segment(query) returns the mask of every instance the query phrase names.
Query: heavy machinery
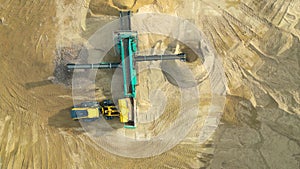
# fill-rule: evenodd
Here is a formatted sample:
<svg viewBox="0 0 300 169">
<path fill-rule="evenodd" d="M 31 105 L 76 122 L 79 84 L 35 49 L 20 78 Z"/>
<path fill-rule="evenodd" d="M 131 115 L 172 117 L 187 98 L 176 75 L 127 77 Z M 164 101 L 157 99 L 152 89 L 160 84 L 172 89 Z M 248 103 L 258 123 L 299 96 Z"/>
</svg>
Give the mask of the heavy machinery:
<svg viewBox="0 0 300 169">
<path fill-rule="evenodd" d="M 100 118 L 101 111 L 100 106 L 101 105 L 97 102 L 84 102 L 82 103 L 74 106 L 71 111 L 71 117 L 73 120 L 77 120 L 82 119 L 85 121 L 91 121 Z"/>
<path fill-rule="evenodd" d="M 110 100 L 105 100 L 101 102 L 94 102 L 92 101 L 88 102 L 84 102 L 80 104 L 73 107 L 71 111 L 71 117 L 73 120 L 77 120 L 82 119 L 85 121 L 91 121 L 101 118 L 101 113 L 103 117 L 104 117 L 108 120 L 112 119 L 115 117 L 119 117 L 121 122 L 128 122 L 128 120 L 123 120 L 128 118 L 126 114 L 126 113 L 121 114 L 120 113 L 114 103 Z M 126 116 L 124 118 L 123 114 Z"/>
<path fill-rule="evenodd" d="M 123 88 L 124 98 L 118 99 L 118 111 L 115 106 L 110 106 L 109 103 L 102 105 L 101 111 L 104 116 L 109 119 L 115 116 L 120 117 L 120 122 L 124 123 L 124 128 L 135 128 L 136 126 L 137 113 L 136 110 L 136 90 L 137 80 L 136 67 L 135 69 L 136 62 L 148 61 L 165 60 L 173 60 L 177 59 L 183 61 L 187 60 L 185 54 L 157 55 L 142 56 L 138 56 L 138 33 L 131 30 L 131 23 L 130 19 L 131 13 L 130 11 L 120 11 L 120 25 L 121 30 L 114 33 L 115 51 L 120 57 L 121 63 L 110 63 L 104 62 L 93 64 L 72 64 L 74 63 L 67 64 L 67 69 L 111 69 L 121 67 L 123 76 Z M 88 114 L 85 118 L 91 117 L 93 116 Z"/>
</svg>

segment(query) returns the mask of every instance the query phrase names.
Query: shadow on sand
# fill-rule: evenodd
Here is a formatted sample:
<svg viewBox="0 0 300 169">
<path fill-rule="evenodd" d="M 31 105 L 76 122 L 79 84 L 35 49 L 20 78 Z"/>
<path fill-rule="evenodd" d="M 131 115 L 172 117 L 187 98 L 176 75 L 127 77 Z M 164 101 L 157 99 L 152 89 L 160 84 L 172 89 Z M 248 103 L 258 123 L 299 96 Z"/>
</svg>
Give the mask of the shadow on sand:
<svg viewBox="0 0 300 169">
<path fill-rule="evenodd" d="M 48 85 L 53 84 L 51 80 L 41 80 L 43 81 L 32 82 L 26 83 L 24 87 L 28 90 L 31 89 L 38 87 L 44 86 Z"/>
<path fill-rule="evenodd" d="M 56 114 L 48 118 L 48 125 L 53 127 L 60 128 L 76 128 L 81 127 L 80 123 L 77 121 L 72 120 L 72 119 L 70 115 L 70 110 L 73 108 L 71 107 L 61 110 Z"/>
</svg>

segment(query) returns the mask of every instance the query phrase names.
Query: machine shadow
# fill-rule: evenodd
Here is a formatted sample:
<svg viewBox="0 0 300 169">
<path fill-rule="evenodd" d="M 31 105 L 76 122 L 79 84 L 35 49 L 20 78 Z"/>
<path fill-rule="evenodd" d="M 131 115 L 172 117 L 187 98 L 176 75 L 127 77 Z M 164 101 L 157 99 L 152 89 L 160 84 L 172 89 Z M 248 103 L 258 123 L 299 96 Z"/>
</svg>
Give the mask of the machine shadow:
<svg viewBox="0 0 300 169">
<path fill-rule="evenodd" d="M 43 81 L 32 82 L 26 83 L 24 86 L 27 90 L 32 89 L 34 88 L 48 85 L 52 84 L 54 83 L 50 80 L 41 80 Z"/>
<path fill-rule="evenodd" d="M 70 111 L 72 108 L 73 107 L 68 107 L 68 108 L 60 110 L 59 112 L 52 116 L 48 118 L 48 125 L 57 128 L 76 128 L 81 127 L 80 123 L 77 121 L 72 120 L 71 116 L 70 115 Z"/>
</svg>

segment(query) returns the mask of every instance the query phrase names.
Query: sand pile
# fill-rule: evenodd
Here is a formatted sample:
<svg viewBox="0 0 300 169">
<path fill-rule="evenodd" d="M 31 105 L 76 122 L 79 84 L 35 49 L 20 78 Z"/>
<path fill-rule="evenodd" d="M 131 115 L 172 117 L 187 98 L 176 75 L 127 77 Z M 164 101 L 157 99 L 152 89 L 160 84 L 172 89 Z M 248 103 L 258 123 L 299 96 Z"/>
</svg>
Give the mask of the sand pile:
<svg viewBox="0 0 300 169">
<path fill-rule="evenodd" d="M 59 1 L 25 2 L 4 1 L 0 3 L 0 36 L 1 80 L 0 115 L 0 168 L 173 168 L 298 168 L 300 156 L 299 112 L 300 108 L 299 87 L 299 50 L 300 24 L 299 1 L 272 0 L 267 2 L 246 0 L 238 1 L 198 1 L 194 0 L 172 1 L 151 0 L 123 1 L 112 0 L 70 1 Z M 131 8 L 138 13 L 156 12 L 167 13 L 187 19 L 203 32 L 222 60 L 228 84 L 226 105 L 221 124 L 213 137 L 203 145 L 197 144 L 197 131 L 204 124 L 199 113 L 199 119 L 187 138 L 178 145 L 163 154 L 149 158 L 134 159 L 117 156 L 100 148 L 87 136 L 78 123 L 72 121 L 69 116 L 69 111 L 72 105 L 72 92 L 70 88 L 52 82 L 57 50 L 80 45 L 101 26 L 117 18 L 119 9 Z M 149 103 L 161 104 L 156 100 L 162 95 L 167 96 L 161 102 L 168 104 L 162 119 L 144 125 L 139 132 L 150 131 L 147 135 L 138 135 L 141 139 L 157 135 L 178 114 L 175 105 L 179 101 L 175 96 L 172 102 L 171 97 L 177 95 L 176 86 L 160 71 L 146 69 L 139 74 L 141 79 L 140 88 L 140 110 L 150 110 Z M 199 92 L 203 91 L 199 104 L 203 113 L 208 112 L 211 104 L 211 81 L 205 78 L 205 70 L 201 69 L 202 62 L 196 60 L 189 63 L 192 68 L 199 68 Z M 97 95 L 101 99 L 110 97 L 110 83 L 103 83 L 102 78 L 107 81 L 113 76 L 113 70 L 96 75 L 99 79 Z M 151 46 L 159 39 L 166 43 L 156 50 L 164 53 L 169 41 L 160 37 L 156 39 L 145 35 L 143 42 Z M 152 91 L 160 86 L 167 92 Z M 181 62 L 169 64 L 180 66 Z M 160 83 L 151 83 L 159 78 Z M 150 65 L 160 65 L 160 63 L 150 63 Z M 145 63 L 141 68 L 150 66 Z M 183 51 L 188 49 L 181 45 Z"/>
</svg>

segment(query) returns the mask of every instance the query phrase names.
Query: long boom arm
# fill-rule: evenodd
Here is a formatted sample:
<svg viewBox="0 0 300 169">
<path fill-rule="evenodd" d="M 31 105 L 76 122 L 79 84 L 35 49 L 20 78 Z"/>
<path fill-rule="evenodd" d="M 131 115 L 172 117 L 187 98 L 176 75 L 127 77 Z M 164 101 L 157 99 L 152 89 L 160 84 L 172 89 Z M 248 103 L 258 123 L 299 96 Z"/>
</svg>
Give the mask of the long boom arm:
<svg viewBox="0 0 300 169">
<path fill-rule="evenodd" d="M 136 62 L 149 61 L 167 60 L 177 60 L 186 61 L 186 54 L 182 53 L 178 54 L 174 54 L 166 55 L 149 55 L 141 56 L 137 56 L 134 58 Z"/>
<path fill-rule="evenodd" d="M 120 67 L 120 63 L 104 63 L 88 64 L 79 64 L 69 63 L 68 65 L 67 63 L 67 68 L 70 69 L 111 69 Z"/>
<path fill-rule="evenodd" d="M 182 53 L 178 54 L 162 55 L 142 55 L 134 57 L 134 61 L 137 62 L 150 61 L 169 60 L 175 60 L 186 61 L 186 54 Z M 121 63 L 111 62 L 113 63 L 102 62 L 101 63 L 91 64 L 80 64 L 70 63 L 66 65 L 68 69 L 109 69 L 120 68 L 122 67 Z"/>
</svg>

